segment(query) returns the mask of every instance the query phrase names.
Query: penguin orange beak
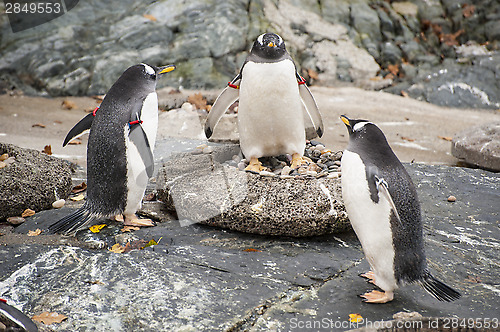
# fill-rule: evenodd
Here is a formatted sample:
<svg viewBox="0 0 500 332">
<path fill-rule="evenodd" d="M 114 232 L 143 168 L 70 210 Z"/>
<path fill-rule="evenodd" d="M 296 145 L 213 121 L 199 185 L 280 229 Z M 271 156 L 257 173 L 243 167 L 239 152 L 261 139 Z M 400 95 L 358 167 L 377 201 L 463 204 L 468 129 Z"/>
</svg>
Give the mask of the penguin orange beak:
<svg viewBox="0 0 500 332">
<path fill-rule="evenodd" d="M 175 65 L 169 65 L 162 67 L 158 68 L 158 75 L 164 74 L 172 71 L 176 69 Z"/>
<path fill-rule="evenodd" d="M 344 124 L 349 127 L 351 126 L 349 120 L 345 115 L 341 115 L 340 117 Z"/>
<path fill-rule="evenodd" d="M 267 46 L 270 47 L 274 47 L 277 45 L 273 42 L 269 42 Z"/>
</svg>

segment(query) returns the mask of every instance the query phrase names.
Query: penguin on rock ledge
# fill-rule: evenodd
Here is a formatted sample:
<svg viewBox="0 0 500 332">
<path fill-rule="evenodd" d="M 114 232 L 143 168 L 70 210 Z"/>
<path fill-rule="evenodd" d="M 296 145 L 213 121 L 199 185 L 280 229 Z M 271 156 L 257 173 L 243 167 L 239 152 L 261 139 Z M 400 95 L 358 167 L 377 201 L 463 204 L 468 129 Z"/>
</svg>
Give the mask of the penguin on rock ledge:
<svg viewBox="0 0 500 332">
<path fill-rule="evenodd" d="M 238 74 L 219 95 L 208 115 L 205 125 L 205 133 L 207 138 L 211 137 L 214 129 L 223 114 L 239 98 L 238 117 L 238 126 L 240 138 L 240 147 L 249 164 L 245 170 L 256 173 L 264 169 L 258 158 L 288 154 L 292 156 L 292 169 L 309 163 L 303 156 L 306 140 L 304 118 L 304 107 L 317 133 L 321 137 L 323 133 L 322 118 L 315 100 L 302 77 L 298 74 L 295 64 L 286 49 L 284 41 L 279 35 L 272 33 L 264 33 L 255 40 L 250 52 Z"/>
</svg>

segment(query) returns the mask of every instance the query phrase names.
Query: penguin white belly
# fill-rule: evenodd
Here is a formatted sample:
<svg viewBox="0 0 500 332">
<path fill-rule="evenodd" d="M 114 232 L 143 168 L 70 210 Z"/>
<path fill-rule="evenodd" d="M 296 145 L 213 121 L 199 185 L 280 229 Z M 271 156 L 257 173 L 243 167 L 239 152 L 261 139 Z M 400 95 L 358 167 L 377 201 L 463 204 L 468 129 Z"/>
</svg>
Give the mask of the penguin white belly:
<svg viewBox="0 0 500 332">
<path fill-rule="evenodd" d="M 398 288 L 394 273 L 394 259 L 395 255 L 390 222 L 390 206 L 389 202 L 379 195 L 379 203 L 372 202 L 366 176 L 365 167 L 361 159 L 358 154 L 346 150 L 343 154 L 342 159 L 342 195 L 349 219 L 356 234 L 361 243 L 366 257 L 375 275 L 375 284 L 385 291 L 391 291 Z"/>
<path fill-rule="evenodd" d="M 146 166 L 140 154 L 136 145 L 128 137 L 129 129 L 127 124 L 125 128 L 126 142 L 127 168 L 127 199 L 124 214 L 134 214 L 141 206 L 142 199 L 149 180 L 146 170 Z M 142 127 L 148 139 L 152 152 L 154 148 L 157 133 L 158 121 L 158 104 L 156 91 L 148 95 L 143 104 L 141 113 Z"/>
<path fill-rule="evenodd" d="M 238 120 L 241 149 L 246 158 L 269 156 L 298 153 L 302 155 L 305 148 L 305 132 L 301 101 L 293 63 L 289 59 L 280 62 L 270 63 L 260 63 L 248 62 L 244 67 L 242 73 L 242 80 L 240 86 L 238 116 Z"/>
</svg>

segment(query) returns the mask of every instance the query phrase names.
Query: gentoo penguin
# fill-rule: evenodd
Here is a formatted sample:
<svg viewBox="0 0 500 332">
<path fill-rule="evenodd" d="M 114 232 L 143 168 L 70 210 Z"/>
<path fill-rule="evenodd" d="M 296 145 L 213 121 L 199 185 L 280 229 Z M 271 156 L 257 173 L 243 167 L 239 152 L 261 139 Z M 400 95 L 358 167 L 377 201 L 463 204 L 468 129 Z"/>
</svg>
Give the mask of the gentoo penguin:
<svg viewBox="0 0 500 332">
<path fill-rule="evenodd" d="M 342 157 L 342 193 L 345 206 L 352 226 L 359 239 L 372 271 L 362 275 L 385 292 L 373 291 L 360 295 L 369 303 L 385 303 L 393 299 L 393 291 L 404 284 L 417 283 L 439 301 L 451 301 L 461 297 L 458 292 L 434 278 L 429 271 L 426 263 L 420 206 L 414 184 L 403 166 L 390 147 L 382 131 L 374 124 L 365 120 L 352 120 L 342 114 L 341 119 L 347 127 L 349 134 L 349 143 Z"/>
<path fill-rule="evenodd" d="M 158 101 L 155 89 L 159 76 L 175 69 L 173 65 L 158 68 L 145 64 L 138 64 L 127 69 L 109 90 L 99 108 L 84 118 L 68 133 L 63 145 L 85 130 L 90 129 L 87 150 L 87 200 L 80 209 L 49 226 L 49 231 L 55 233 L 73 234 L 87 224 L 97 218 L 116 216 L 119 221 L 122 214 L 126 225 L 142 224 L 135 214 L 140 207 L 148 180 L 152 176 L 154 168 L 153 152 L 158 124 Z"/>
<path fill-rule="evenodd" d="M 241 149 L 246 158 L 250 161 L 246 171 L 260 172 L 263 168 L 258 158 L 268 156 L 276 156 L 284 154 L 292 154 L 292 169 L 306 163 L 302 156 L 305 148 L 305 130 L 303 108 L 305 107 L 317 133 L 321 138 L 323 131 L 322 118 L 315 100 L 302 77 L 298 74 L 295 64 L 286 49 L 284 41 L 279 35 L 272 33 L 266 33 L 259 36 L 254 43 L 239 73 L 218 96 L 208 116 L 205 126 L 205 137 L 210 138 L 217 123 L 229 106 L 239 98 L 238 117 L 238 123 Z"/>
<path fill-rule="evenodd" d="M 18 331 L 20 327 L 25 330 L 22 331 L 34 332 L 38 332 L 38 328 L 32 320 L 23 313 L 14 307 L 7 304 L 6 300 L 0 298 L 0 322 L 5 323 L 3 324 L 9 328 L 12 328 L 13 331 Z"/>
</svg>

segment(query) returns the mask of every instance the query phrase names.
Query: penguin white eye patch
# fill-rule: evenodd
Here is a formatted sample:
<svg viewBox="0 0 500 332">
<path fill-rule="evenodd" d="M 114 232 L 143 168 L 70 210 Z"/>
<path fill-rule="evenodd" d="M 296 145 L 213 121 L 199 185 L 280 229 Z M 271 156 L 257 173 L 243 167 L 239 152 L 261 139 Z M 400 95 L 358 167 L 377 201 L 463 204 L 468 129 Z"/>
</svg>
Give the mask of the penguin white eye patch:
<svg viewBox="0 0 500 332">
<path fill-rule="evenodd" d="M 144 67 L 146 71 L 149 75 L 154 75 L 155 73 L 154 69 L 148 65 L 143 63 L 142 64 Z"/>
<path fill-rule="evenodd" d="M 263 45 L 263 38 L 265 34 L 266 33 L 262 34 L 257 38 L 257 42 L 258 41 L 260 45 Z M 277 35 L 279 39 L 278 40 L 278 44 L 277 44 L 278 46 L 282 44 L 283 40 L 282 40 L 281 36 Z"/>
<path fill-rule="evenodd" d="M 353 127 L 353 131 L 358 131 L 362 129 L 365 125 L 370 123 L 372 122 L 360 122 L 356 123 Z"/>
</svg>

